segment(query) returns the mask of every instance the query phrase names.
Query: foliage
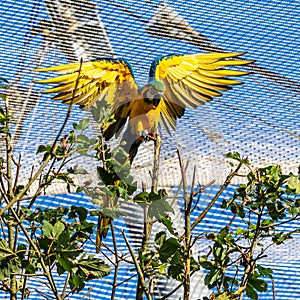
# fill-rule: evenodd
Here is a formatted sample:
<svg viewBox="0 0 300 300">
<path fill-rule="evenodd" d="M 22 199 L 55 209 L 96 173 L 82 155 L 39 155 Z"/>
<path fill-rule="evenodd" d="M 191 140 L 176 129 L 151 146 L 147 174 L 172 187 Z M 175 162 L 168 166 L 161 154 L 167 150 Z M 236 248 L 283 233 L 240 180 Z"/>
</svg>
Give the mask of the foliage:
<svg viewBox="0 0 300 300">
<path fill-rule="evenodd" d="M 95 151 L 99 139 L 88 138 L 83 132 L 89 127 L 89 119 L 84 119 L 77 124 L 73 124 L 73 130 L 52 145 L 40 145 L 37 150 L 37 155 L 43 154 L 41 165 L 40 169 L 29 178 L 29 182 L 26 186 L 17 185 L 18 179 L 11 178 L 13 162 L 17 170 L 16 175 L 20 173 L 21 162 L 17 163 L 9 156 L 0 159 L 1 170 L 0 177 L 0 195 L 4 205 L 1 214 L 1 219 L 7 228 L 2 227 L 2 237 L 0 241 L 0 273 L 1 289 L 10 293 L 12 299 L 17 299 L 17 293 L 22 294 L 22 299 L 28 296 L 30 289 L 26 283 L 28 275 L 33 279 L 41 277 L 47 279 L 48 283 L 42 280 L 52 292 L 55 299 L 64 299 L 68 297 L 69 293 L 80 292 L 89 280 L 102 278 L 110 273 L 110 267 L 99 258 L 87 253 L 84 247 L 85 243 L 90 240 L 95 230 L 95 222 L 90 222 L 94 215 L 83 207 L 72 206 L 68 208 L 60 207 L 53 209 L 42 209 L 38 207 L 31 209 L 37 197 L 51 185 L 58 181 L 65 181 L 68 192 L 73 188 L 80 192 L 83 187 L 78 187 L 75 183 L 72 176 L 76 174 L 87 174 L 83 168 L 66 168 L 73 156 L 77 154 L 94 156 Z M 11 149 L 10 130 L 9 102 L 5 108 L 0 107 L 0 124 L 6 140 L 6 149 Z M 29 189 L 36 178 L 40 178 L 38 187 L 34 193 L 31 189 L 31 203 L 26 207 L 22 207 L 19 202 Z M 57 272 L 65 282 L 63 290 L 58 291 L 56 284 L 53 280 L 53 272 Z M 22 231 L 22 235 L 26 238 L 27 243 L 18 241 L 18 231 Z M 17 203 L 16 209 L 11 205 Z"/>
<path fill-rule="evenodd" d="M 258 293 L 265 292 L 268 288 L 266 278 L 272 279 L 272 270 L 259 264 L 258 261 L 265 256 L 269 248 L 280 244 L 291 238 L 293 234 L 300 230 L 292 230 L 289 232 L 282 231 L 281 225 L 297 220 L 300 215 L 299 188 L 298 177 L 291 174 L 284 174 L 280 166 L 269 166 L 250 171 L 247 176 L 247 184 L 242 184 L 236 188 L 233 197 L 222 202 L 222 208 L 231 211 L 232 215 L 232 219 L 229 226 L 224 227 L 221 231 L 216 234 L 212 233 L 207 236 L 213 243 L 212 250 L 209 255 L 205 255 L 200 258 L 200 265 L 208 271 L 205 281 L 209 288 L 217 287 L 219 295 L 226 293 L 237 296 L 244 291 L 250 299 L 259 299 Z M 240 219 L 239 224 L 243 222 L 244 226 L 236 228 L 232 224 L 232 220 Z M 231 153 L 228 157 L 241 161 L 236 153 L 234 158 Z M 235 270 L 235 276 L 228 275 L 230 270 Z"/>
</svg>

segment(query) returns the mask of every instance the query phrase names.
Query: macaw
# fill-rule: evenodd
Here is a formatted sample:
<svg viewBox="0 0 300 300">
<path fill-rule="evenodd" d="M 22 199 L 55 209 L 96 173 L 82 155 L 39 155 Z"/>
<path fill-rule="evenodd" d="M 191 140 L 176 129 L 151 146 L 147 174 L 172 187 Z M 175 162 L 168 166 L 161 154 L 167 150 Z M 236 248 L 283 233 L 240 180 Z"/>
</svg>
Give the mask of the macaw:
<svg viewBox="0 0 300 300">
<path fill-rule="evenodd" d="M 126 149 L 131 163 L 136 155 L 139 146 L 144 140 L 154 139 L 160 122 L 170 134 L 170 129 L 175 130 L 177 119 L 183 116 L 186 108 L 194 108 L 222 95 L 221 92 L 230 89 L 232 85 L 236 85 L 243 82 L 230 78 L 249 74 L 249 72 L 231 69 L 226 67 L 245 65 L 253 61 L 238 58 L 245 52 L 237 52 L 233 53 L 215 53 L 180 55 L 169 55 L 157 57 L 151 64 L 150 69 L 148 83 L 142 87 L 138 86 L 131 66 L 126 59 L 103 58 L 96 61 L 91 61 L 80 63 L 72 63 L 35 70 L 45 72 L 52 71 L 66 74 L 60 76 L 38 81 L 45 84 L 59 84 L 43 92 L 48 93 L 57 93 L 53 98 L 67 104 L 78 104 L 83 109 L 89 109 L 98 101 L 106 101 L 111 110 L 111 118 L 115 121 L 103 126 L 103 134 L 106 140 L 110 140 L 114 136 L 118 136 L 128 119 L 128 125 L 123 137 L 127 144 Z"/>
</svg>

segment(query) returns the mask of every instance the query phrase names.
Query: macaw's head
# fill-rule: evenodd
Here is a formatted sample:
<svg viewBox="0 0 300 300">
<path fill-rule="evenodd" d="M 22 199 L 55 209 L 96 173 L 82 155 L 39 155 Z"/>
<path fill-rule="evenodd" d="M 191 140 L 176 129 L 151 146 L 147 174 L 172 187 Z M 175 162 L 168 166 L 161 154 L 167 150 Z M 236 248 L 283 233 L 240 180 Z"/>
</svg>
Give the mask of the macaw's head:
<svg viewBox="0 0 300 300">
<path fill-rule="evenodd" d="M 159 81 L 153 80 L 149 82 L 148 83 L 148 84 L 142 88 L 141 92 L 145 101 L 152 104 L 156 107 L 159 105 L 161 98 L 166 90 L 166 87 L 164 83 Z"/>
</svg>

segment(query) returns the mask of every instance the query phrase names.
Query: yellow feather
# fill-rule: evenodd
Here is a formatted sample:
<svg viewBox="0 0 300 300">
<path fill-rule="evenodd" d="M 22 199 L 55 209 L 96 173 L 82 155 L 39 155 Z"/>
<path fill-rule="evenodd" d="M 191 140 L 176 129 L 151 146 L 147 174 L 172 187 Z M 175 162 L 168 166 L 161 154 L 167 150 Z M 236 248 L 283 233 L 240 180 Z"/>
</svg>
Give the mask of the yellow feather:
<svg viewBox="0 0 300 300">
<path fill-rule="evenodd" d="M 192 74 L 196 77 L 197 75 L 198 80 L 209 84 L 222 85 L 235 85 L 240 84 L 240 81 L 239 81 L 232 79 L 221 78 L 217 77 L 213 78 L 212 77 L 202 76 L 200 69 L 198 72 L 201 74 L 195 74 L 197 73 Z"/>
<path fill-rule="evenodd" d="M 37 81 L 40 83 L 46 84 L 51 83 L 65 83 L 73 81 L 77 79 L 78 77 L 78 73 L 70 73 L 72 74 L 68 74 L 52 78 L 41 80 Z"/>
<path fill-rule="evenodd" d="M 207 61 L 214 60 L 216 61 L 225 58 L 230 58 L 239 56 L 244 54 L 245 52 L 231 52 L 218 53 L 213 52 L 211 53 L 199 54 L 195 54 L 194 57 L 202 62 Z"/>
<path fill-rule="evenodd" d="M 200 76 L 196 74 L 191 74 L 188 78 L 187 76 L 187 80 L 193 83 L 198 86 L 202 86 L 201 87 L 213 90 L 226 90 L 229 88 L 225 85 L 221 85 L 220 83 L 216 83 L 218 82 L 218 79 L 214 79 L 213 81 L 209 78 L 204 77 L 206 76 Z"/>
<path fill-rule="evenodd" d="M 233 70 L 226 69 L 210 70 L 206 70 L 200 69 L 202 70 L 198 70 L 198 72 L 205 76 L 210 77 L 216 77 L 233 76 L 241 76 L 249 74 L 249 72 Z"/>
<path fill-rule="evenodd" d="M 199 85 L 194 83 L 189 80 L 185 79 L 183 79 L 182 82 L 191 88 L 195 90 L 204 94 L 204 95 L 213 96 L 220 96 L 220 93 L 209 89 L 205 89 L 204 87 L 200 86 Z"/>
<path fill-rule="evenodd" d="M 213 64 L 215 66 L 219 68 L 220 67 L 229 66 L 244 65 L 249 64 L 249 61 L 247 60 L 220 60 L 222 61 L 218 61 Z"/>
<path fill-rule="evenodd" d="M 33 71 L 37 72 L 49 72 L 53 71 L 58 72 L 73 72 L 78 71 L 80 67 L 80 63 L 73 63 L 69 64 L 66 64 L 60 65 L 44 68 L 38 68 Z"/>
</svg>

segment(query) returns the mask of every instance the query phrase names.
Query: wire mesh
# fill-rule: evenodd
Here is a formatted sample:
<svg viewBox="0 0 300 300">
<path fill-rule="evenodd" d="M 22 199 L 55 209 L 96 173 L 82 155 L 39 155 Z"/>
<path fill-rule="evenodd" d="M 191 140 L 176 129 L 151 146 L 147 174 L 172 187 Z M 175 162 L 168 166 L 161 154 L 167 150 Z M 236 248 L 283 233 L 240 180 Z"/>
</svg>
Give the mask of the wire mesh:
<svg viewBox="0 0 300 300">
<path fill-rule="evenodd" d="M 193 110 L 187 110 L 171 137 L 162 131 L 163 140 L 160 177 L 161 186 L 171 190 L 180 183 L 180 170 L 176 156 L 176 146 L 181 149 L 185 160 L 190 159 L 190 166 L 197 165 L 197 177 L 203 185 L 216 178 L 218 184 L 223 181 L 229 169 L 223 157 L 228 151 L 237 151 L 246 156 L 257 165 L 280 164 L 285 171 L 296 171 L 299 164 L 299 67 L 299 18 L 300 6 L 298 1 L 239 1 L 204 0 L 176 1 L 120 1 L 116 0 L 90 1 L 72 1 L 64 0 L 47 1 L 33 0 L 21 1 L 3 0 L 1 4 L 0 32 L 1 38 L 0 58 L 1 76 L 10 81 L 9 95 L 13 117 L 13 140 L 16 151 L 26 158 L 27 164 L 22 167 L 21 177 L 26 180 L 31 164 L 38 166 L 40 162 L 35 153 L 37 146 L 52 141 L 66 114 L 67 107 L 41 95 L 41 87 L 34 82 L 40 76 L 33 72 L 33 68 L 80 60 L 82 56 L 85 60 L 103 57 L 123 57 L 131 62 L 137 81 L 141 84 L 146 83 L 150 63 L 156 56 L 175 53 L 181 54 L 214 51 L 247 51 L 245 58 L 257 60 L 249 69 L 252 74 L 244 78 L 244 85 L 238 86 L 206 105 Z M 299 261 L 292 253 L 298 253 L 300 239 L 294 239 L 279 252 L 273 251 L 265 263 L 274 267 L 279 299 L 300 299 L 298 289 Z M 45 207 L 54 207 L 60 205 L 82 204 L 87 207 L 93 207 L 88 198 L 82 195 L 67 195 L 64 185 L 59 185 L 48 192 L 53 196 L 41 197 L 37 203 Z M 149 183 L 152 158 L 153 144 L 147 143 L 140 150 L 132 171 L 136 178 Z M 120 229 L 126 227 L 135 245 L 139 245 L 141 233 L 139 226 L 133 226 L 143 215 L 139 209 L 124 205 L 127 217 L 116 221 Z M 216 231 L 227 222 L 226 216 L 220 216 L 221 212 L 216 208 L 211 211 L 205 227 L 198 230 Z M 92 283 L 91 298 L 109 299 L 109 279 Z M 134 299 L 135 281 L 128 281 L 118 293 L 117 299 Z M 72 129 L 72 123 L 84 117 L 90 117 L 89 113 L 74 107 L 67 130 Z M 203 209 L 218 185 L 205 192 L 205 200 L 198 208 Z M 85 164 L 91 171 L 96 166 L 94 161 L 81 160 L 74 164 Z M 203 285 L 197 285 L 194 290 L 194 299 L 198 299 L 202 294 Z M 166 293 L 169 283 L 162 282 L 157 293 Z M 130 270 L 124 266 L 121 281 L 131 276 Z M 41 299 L 33 290 L 31 299 Z M 260 299 L 273 299 L 270 293 Z M 108 236 L 107 245 L 112 248 L 111 240 Z M 90 134 L 98 134 L 93 126 Z M 0 151 L 4 151 L 4 146 L 0 143 Z M 125 243 L 119 238 L 120 247 Z M 187 173 L 190 181 L 193 173 Z M 90 244 L 90 252 L 95 251 Z M 81 299 L 75 295 L 71 299 Z M 223 197 L 230 195 L 230 190 Z M 180 203 L 175 207 L 180 210 Z M 204 250 L 199 247 L 199 253 Z"/>
</svg>

